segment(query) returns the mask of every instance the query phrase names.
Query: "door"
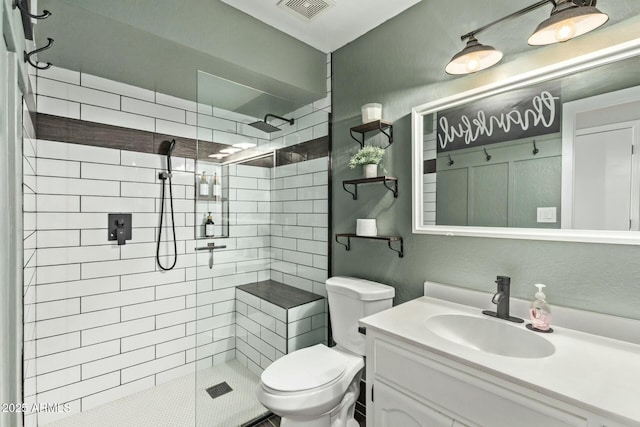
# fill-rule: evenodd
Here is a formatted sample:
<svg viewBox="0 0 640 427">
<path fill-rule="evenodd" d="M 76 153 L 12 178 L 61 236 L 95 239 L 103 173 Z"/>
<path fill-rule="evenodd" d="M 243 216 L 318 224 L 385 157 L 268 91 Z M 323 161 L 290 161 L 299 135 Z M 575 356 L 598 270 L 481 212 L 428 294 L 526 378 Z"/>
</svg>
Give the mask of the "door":
<svg viewBox="0 0 640 427">
<path fill-rule="evenodd" d="M 390 387 L 383 383 L 375 381 L 374 386 L 374 414 L 375 426 L 384 427 L 394 426 L 411 427 L 451 427 L 453 424 L 453 419 L 446 416 L 425 404 L 417 401 L 403 393 Z"/>
<path fill-rule="evenodd" d="M 577 133 L 574 146 L 573 224 L 573 228 L 595 230 L 639 230 L 638 211 L 638 203 L 637 154 L 633 154 L 634 143 L 640 126 L 639 122 L 628 122 L 581 130 Z"/>
<path fill-rule="evenodd" d="M 508 199 L 509 163 L 497 163 L 489 165 L 475 166 L 471 168 L 469 199 L 469 225 L 473 226 L 494 227 L 508 227 Z"/>
<path fill-rule="evenodd" d="M 448 225 L 463 226 L 468 225 L 468 168 L 460 169 L 446 170 L 437 172 L 436 214 L 436 225 Z"/>
</svg>

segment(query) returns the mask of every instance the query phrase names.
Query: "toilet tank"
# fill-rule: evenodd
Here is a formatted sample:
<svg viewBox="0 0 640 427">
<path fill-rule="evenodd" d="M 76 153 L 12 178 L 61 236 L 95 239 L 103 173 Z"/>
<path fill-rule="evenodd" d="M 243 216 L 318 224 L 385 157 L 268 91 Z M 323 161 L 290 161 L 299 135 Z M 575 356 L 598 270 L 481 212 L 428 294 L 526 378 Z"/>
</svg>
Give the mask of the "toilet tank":
<svg viewBox="0 0 640 427">
<path fill-rule="evenodd" d="M 391 308 L 395 291 L 393 287 L 379 283 L 357 278 L 337 276 L 327 279 L 326 284 L 333 338 L 337 345 L 350 352 L 359 355 L 365 355 L 365 337 L 358 332 L 358 320 L 386 309 Z"/>
</svg>

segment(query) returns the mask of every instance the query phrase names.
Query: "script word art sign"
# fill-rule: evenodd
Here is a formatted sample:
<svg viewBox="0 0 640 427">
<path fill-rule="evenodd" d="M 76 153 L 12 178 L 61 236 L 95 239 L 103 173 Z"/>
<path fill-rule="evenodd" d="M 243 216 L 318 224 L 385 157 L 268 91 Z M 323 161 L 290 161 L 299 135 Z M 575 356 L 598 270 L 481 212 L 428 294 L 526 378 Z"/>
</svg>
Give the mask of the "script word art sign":
<svg viewBox="0 0 640 427">
<path fill-rule="evenodd" d="M 547 87 L 535 86 L 496 95 L 452 109 L 437 112 L 437 152 L 443 152 L 549 134 L 559 132 L 561 128 L 561 112 L 560 91 L 558 87 Z"/>
</svg>

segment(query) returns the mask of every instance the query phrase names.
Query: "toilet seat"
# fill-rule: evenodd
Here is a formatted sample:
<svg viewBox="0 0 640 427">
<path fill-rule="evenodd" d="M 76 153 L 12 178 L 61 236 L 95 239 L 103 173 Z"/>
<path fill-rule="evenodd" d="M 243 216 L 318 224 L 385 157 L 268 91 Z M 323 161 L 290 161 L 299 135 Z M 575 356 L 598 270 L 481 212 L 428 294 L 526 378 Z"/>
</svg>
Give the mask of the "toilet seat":
<svg viewBox="0 0 640 427">
<path fill-rule="evenodd" d="M 258 400 L 273 412 L 284 417 L 313 416 L 317 416 L 327 413 L 337 406 L 343 398 L 348 388 L 353 381 L 360 382 L 360 373 L 365 365 L 362 357 L 343 352 L 335 347 L 330 348 L 318 343 L 318 345 L 295 351 L 280 358 L 265 369 L 261 376 L 261 380 L 257 392 Z M 289 366 L 291 359 L 294 363 Z M 277 389 L 288 389 L 289 391 Z"/>
<path fill-rule="evenodd" d="M 342 377 L 348 364 L 348 356 L 321 344 L 299 350 L 282 357 L 270 365 L 263 373 L 261 377 L 263 385 L 272 390 L 278 392 L 290 393 L 314 389 L 329 385 Z"/>
</svg>

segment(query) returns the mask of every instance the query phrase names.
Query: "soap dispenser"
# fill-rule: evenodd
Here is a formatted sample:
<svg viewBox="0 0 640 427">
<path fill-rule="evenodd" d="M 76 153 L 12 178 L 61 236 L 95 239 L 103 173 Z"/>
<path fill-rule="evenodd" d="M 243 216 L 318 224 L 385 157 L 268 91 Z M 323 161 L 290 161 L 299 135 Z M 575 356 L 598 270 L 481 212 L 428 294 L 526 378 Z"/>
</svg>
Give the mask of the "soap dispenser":
<svg viewBox="0 0 640 427">
<path fill-rule="evenodd" d="M 217 173 L 214 173 L 213 182 L 213 197 L 214 201 L 220 201 L 222 198 L 222 189 L 218 178 Z"/>
<path fill-rule="evenodd" d="M 212 218 L 211 212 L 209 212 L 209 214 L 205 223 L 205 237 L 214 237 L 214 222 Z"/>
<path fill-rule="evenodd" d="M 199 195 L 201 196 L 208 197 L 209 195 L 209 183 L 204 171 L 203 170 L 201 177 L 201 179 L 199 185 Z"/>
<path fill-rule="evenodd" d="M 546 296 L 543 291 L 545 284 L 534 284 L 539 290 L 535 293 L 535 297 L 530 304 L 530 316 L 531 324 L 526 326 L 531 329 L 542 332 L 553 332 L 550 327 L 551 319 L 551 311 L 549 306 L 546 301 Z"/>
</svg>

